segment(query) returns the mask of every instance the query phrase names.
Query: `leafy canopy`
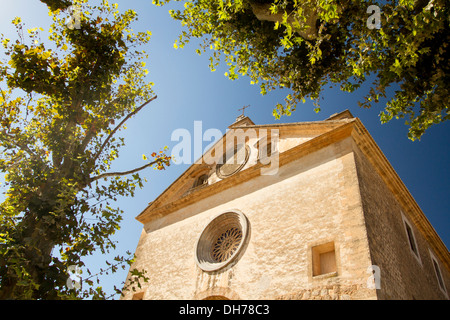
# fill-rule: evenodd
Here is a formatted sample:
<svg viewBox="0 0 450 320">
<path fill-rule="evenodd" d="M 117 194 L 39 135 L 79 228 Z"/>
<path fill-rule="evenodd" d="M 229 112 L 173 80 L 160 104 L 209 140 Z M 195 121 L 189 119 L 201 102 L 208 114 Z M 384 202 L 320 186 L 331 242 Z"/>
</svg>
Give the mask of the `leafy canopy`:
<svg viewBox="0 0 450 320">
<path fill-rule="evenodd" d="M 222 60 L 228 65 L 227 77 L 234 80 L 240 75 L 250 76 L 251 83 L 259 84 L 263 95 L 276 88 L 285 88 L 290 91 L 283 104 L 279 103 L 274 111 L 274 116 L 290 115 L 300 101 L 304 102 L 306 97 L 312 99 L 319 111 L 319 95 L 325 86 L 338 85 L 342 91 L 353 92 L 369 79 L 374 79 L 369 91 L 359 103 L 362 107 L 370 107 L 382 97 L 388 99 L 385 110 L 379 114 L 383 123 L 395 118 L 405 118 L 409 128 L 409 138 L 414 139 L 420 138 L 427 128 L 450 118 L 448 85 L 449 81 L 448 47 L 449 39 L 449 7 L 444 0 L 403 0 L 378 3 L 374 1 L 323 0 L 185 0 L 183 10 L 170 10 L 171 17 L 180 21 L 185 28 L 174 46 L 183 47 L 193 38 L 202 38 L 203 42 L 197 51 L 200 55 L 208 49 L 212 50 L 210 66 L 213 71 Z M 368 10 L 370 5 L 376 5 L 380 10 L 380 29 L 369 27 L 374 21 L 373 11 Z M 396 89 L 394 96 L 387 97 L 387 89 L 392 86 Z M 170 0 L 152 0 L 157 6 L 166 4 Z"/>
<path fill-rule="evenodd" d="M 83 258 L 96 252 L 107 253 L 116 247 L 111 237 L 120 227 L 123 211 L 113 205 L 118 196 L 134 196 L 135 188 L 144 185 L 138 172 L 150 166 L 160 171 L 170 164 L 170 159 L 163 150 L 153 153 L 143 166 L 123 172 L 110 172 L 111 163 L 119 156 L 119 148 L 124 145 L 124 139 L 116 136 L 128 120 L 156 98 L 151 83 L 146 78 L 145 60 L 148 56 L 140 47 L 150 41 L 150 32 L 133 32 L 131 25 L 137 18 L 137 13 L 130 9 L 121 14 L 116 5 L 104 1 L 97 6 L 88 5 L 87 0 L 74 1 L 74 10 L 70 16 L 67 10 L 69 1 L 44 1 L 49 7 L 49 15 L 53 21 L 47 41 L 41 41 L 43 28 L 25 30 L 20 17 L 13 20 L 18 36 L 17 41 L 2 37 L 3 59 L 0 63 L 0 170 L 5 173 L 6 199 L 0 205 L 0 299 L 30 299 L 105 298 L 105 293 L 94 285 L 95 275 L 84 277 L 81 288 L 67 286 L 69 270 L 74 267 L 85 267 Z M 107 261 L 109 273 L 132 263 L 133 256 L 117 256 L 112 263 Z M 135 279 L 146 279 L 142 271 L 132 270 Z"/>
</svg>

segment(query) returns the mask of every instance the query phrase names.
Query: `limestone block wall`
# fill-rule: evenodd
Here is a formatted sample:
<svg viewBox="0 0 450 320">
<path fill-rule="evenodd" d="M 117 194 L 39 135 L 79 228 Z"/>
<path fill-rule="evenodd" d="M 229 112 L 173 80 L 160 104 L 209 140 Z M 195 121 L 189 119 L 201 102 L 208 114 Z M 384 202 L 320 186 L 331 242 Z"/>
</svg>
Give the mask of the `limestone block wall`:
<svg viewBox="0 0 450 320">
<path fill-rule="evenodd" d="M 349 138 L 282 166 L 276 175 L 258 177 L 217 193 L 212 196 L 147 223 L 144 227 L 136 251 L 137 259 L 132 268 L 145 269 L 150 280 L 142 285 L 143 299 L 194 299 L 217 298 L 242 299 L 376 299 L 376 290 L 368 287 L 367 282 L 370 275 L 366 269 L 372 265 L 357 176 L 352 140 Z M 195 263 L 195 245 L 204 227 L 217 215 L 236 208 L 247 216 L 250 227 L 249 240 L 237 260 L 225 269 L 213 272 L 202 271 Z M 312 264 L 312 248 L 328 242 L 334 243 L 337 272 L 313 277 Z M 124 299 L 132 299 L 132 293 L 127 292 Z"/>
<path fill-rule="evenodd" d="M 380 268 L 381 289 L 377 291 L 379 299 L 448 299 L 448 294 L 439 288 L 435 271 L 432 263 L 429 245 L 392 193 L 357 146 L 354 146 L 360 188 L 372 262 Z M 405 227 L 405 218 L 411 226 L 416 243 L 419 257 L 417 258 L 410 248 L 409 242 Z M 450 287 L 450 274 L 443 266 L 441 261 L 438 261 L 446 289 Z"/>
</svg>

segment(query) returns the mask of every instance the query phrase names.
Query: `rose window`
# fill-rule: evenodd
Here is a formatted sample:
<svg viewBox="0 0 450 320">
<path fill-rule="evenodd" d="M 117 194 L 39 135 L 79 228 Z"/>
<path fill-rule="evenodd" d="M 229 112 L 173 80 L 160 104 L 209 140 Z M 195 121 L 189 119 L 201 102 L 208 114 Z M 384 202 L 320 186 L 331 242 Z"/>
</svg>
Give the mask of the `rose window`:
<svg viewBox="0 0 450 320">
<path fill-rule="evenodd" d="M 236 259 L 246 242 L 248 231 L 248 223 L 247 218 L 240 212 L 236 210 L 221 214 L 212 220 L 204 229 L 197 242 L 195 258 L 198 266 L 205 271 L 213 271 L 218 270 L 226 266 Z"/>
</svg>

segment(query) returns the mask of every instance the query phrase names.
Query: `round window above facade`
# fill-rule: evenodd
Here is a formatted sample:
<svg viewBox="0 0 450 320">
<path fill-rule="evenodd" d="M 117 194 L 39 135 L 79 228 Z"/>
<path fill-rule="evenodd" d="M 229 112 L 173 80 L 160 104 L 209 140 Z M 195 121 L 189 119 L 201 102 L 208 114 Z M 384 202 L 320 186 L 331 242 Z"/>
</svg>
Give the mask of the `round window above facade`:
<svg viewBox="0 0 450 320">
<path fill-rule="evenodd" d="M 248 232 L 248 225 L 247 218 L 241 212 L 231 211 L 222 214 L 213 219 L 204 229 L 197 243 L 195 256 L 197 264 L 203 271 L 216 271 L 226 266 L 234 260 L 237 256 L 245 243 Z"/>
<path fill-rule="evenodd" d="M 226 151 L 222 159 L 222 163 L 218 164 L 216 168 L 216 173 L 218 177 L 222 179 L 230 176 L 240 171 L 244 167 L 248 160 L 250 155 L 250 150 L 248 146 L 244 144 L 240 144 L 233 149 Z"/>
</svg>

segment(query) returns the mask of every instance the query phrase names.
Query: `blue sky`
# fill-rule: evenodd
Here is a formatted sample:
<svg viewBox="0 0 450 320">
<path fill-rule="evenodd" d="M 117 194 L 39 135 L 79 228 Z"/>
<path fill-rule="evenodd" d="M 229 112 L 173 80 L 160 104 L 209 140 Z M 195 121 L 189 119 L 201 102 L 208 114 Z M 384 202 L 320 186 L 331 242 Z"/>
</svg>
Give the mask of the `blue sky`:
<svg viewBox="0 0 450 320">
<path fill-rule="evenodd" d="M 178 128 L 185 128 L 193 133 L 194 121 L 202 121 L 203 130 L 215 128 L 224 132 L 240 113 L 238 109 L 245 105 L 251 105 L 245 112 L 256 124 L 263 124 L 322 120 L 334 113 L 348 109 L 362 121 L 446 245 L 450 247 L 449 191 L 450 171 L 450 123 L 441 124 L 428 130 L 421 140 L 413 142 L 407 139 L 407 128 L 402 120 L 394 120 L 387 124 L 381 125 L 378 115 L 386 101 L 382 101 L 370 109 L 360 109 L 357 104 L 363 92 L 343 93 L 336 89 L 325 90 L 321 103 L 322 112 L 315 113 L 311 102 L 299 105 L 293 115 L 276 120 L 271 114 L 276 103 L 283 101 L 285 92 L 273 92 L 261 97 L 258 85 L 252 85 L 247 77 L 232 82 L 224 76 L 225 68 L 219 67 L 214 73 L 209 70 L 208 54 L 199 56 L 195 53 L 196 45 L 192 43 L 183 49 L 174 49 L 173 44 L 182 28 L 179 22 L 171 19 L 167 11 L 175 6 L 156 7 L 148 0 L 117 1 L 120 11 L 131 8 L 137 11 L 139 19 L 132 28 L 136 31 L 152 31 L 152 38 L 145 48 L 149 55 L 147 65 L 149 72 L 148 79 L 155 83 L 154 90 L 158 98 L 127 123 L 128 129 L 120 134 L 125 138 L 126 146 L 121 150 L 112 170 L 127 170 L 143 165 L 142 154 L 149 154 L 165 146 L 173 147 L 177 142 L 171 140 L 171 133 Z M 137 191 L 135 197 L 119 199 L 117 203 L 125 212 L 121 230 L 114 237 L 118 242 L 117 250 L 110 257 L 123 253 L 127 250 L 134 251 L 143 226 L 134 218 L 186 169 L 187 165 L 173 165 L 165 171 L 148 170 L 143 174 L 148 180 L 143 189 Z M 51 22 L 45 5 L 36 0 L 3 1 L 0 23 L 0 32 L 15 40 L 14 30 L 9 21 L 20 15 L 27 28 L 42 27 L 47 30 Z M 101 283 L 108 293 L 115 283 L 118 287 L 126 276 L 127 270 L 102 278 Z M 104 256 L 89 257 L 92 272 L 103 266 Z M 210 142 L 204 142 L 204 148 Z"/>
</svg>

